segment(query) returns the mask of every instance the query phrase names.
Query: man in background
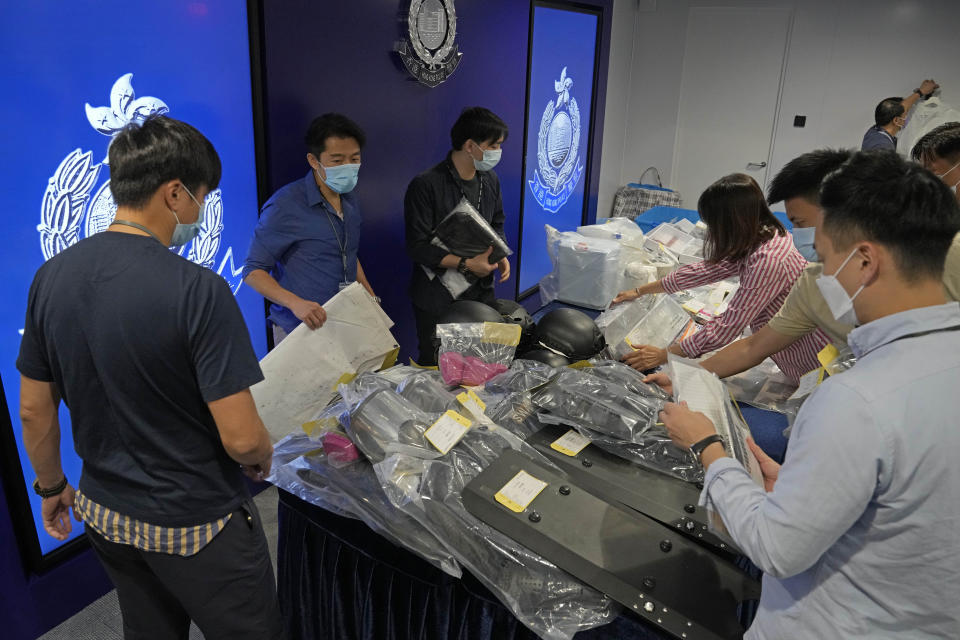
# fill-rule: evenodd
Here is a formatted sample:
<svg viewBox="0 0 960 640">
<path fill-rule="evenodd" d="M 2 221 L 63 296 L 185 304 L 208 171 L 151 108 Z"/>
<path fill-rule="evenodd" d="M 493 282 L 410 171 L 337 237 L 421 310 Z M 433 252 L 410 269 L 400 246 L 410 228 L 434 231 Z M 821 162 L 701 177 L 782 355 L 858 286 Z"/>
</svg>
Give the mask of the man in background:
<svg viewBox="0 0 960 640">
<path fill-rule="evenodd" d="M 867 130 L 863 138 L 861 150 L 896 150 L 897 144 L 897 135 L 906 123 L 906 117 L 910 110 L 919 99 L 928 99 L 939 86 L 933 79 L 927 79 L 906 98 L 894 97 L 884 99 L 875 107 L 875 124 Z"/>
<path fill-rule="evenodd" d="M 70 511 L 85 522 L 87 537 L 116 588 L 126 639 L 183 640 L 193 619 L 208 639 L 276 639 L 283 633 L 272 568 L 260 518 L 242 478 L 242 470 L 258 480 L 270 472 L 273 448 L 248 388 L 263 379 L 241 312 L 227 283 L 218 274 L 180 257 L 167 248 L 187 244 L 201 229 L 204 197 L 219 184 L 222 166 L 213 145 L 191 125 L 160 115 L 122 129 L 109 146 L 110 188 L 117 207 L 116 218 L 107 230 L 80 241 L 43 264 L 31 285 L 19 357 L 23 441 L 37 478 L 33 488 L 41 497 L 45 530 L 61 541 L 71 532 Z M 76 493 L 61 469 L 58 409 L 61 398 L 70 409 L 74 446 L 84 465 Z"/>
<path fill-rule="evenodd" d="M 509 133 L 506 124 L 490 110 L 480 107 L 464 109 L 451 130 L 452 149 L 444 161 L 414 178 L 407 189 L 404 206 L 407 251 L 414 264 L 410 290 L 417 327 L 420 365 L 436 365 L 433 341 L 438 319 L 455 300 L 475 300 L 491 305 L 495 303 L 493 271 L 500 270 L 499 282 L 505 282 L 510 276 L 510 265 L 506 256 L 493 264 L 488 260 L 492 247 L 480 255 L 461 257 L 449 252 L 432 243 L 436 227 L 463 199 L 467 200 L 504 240 L 504 214 L 499 178 L 493 170 L 501 158 L 501 146 Z M 476 281 L 455 297 L 445 286 L 440 277 L 445 270 L 455 270 Z"/>
<path fill-rule="evenodd" d="M 328 113 L 313 120 L 305 136 L 307 150 L 306 159 L 310 169 L 305 177 L 280 188 L 264 205 L 243 269 L 244 281 L 271 302 L 269 318 L 273 328 L 274 345 L 278 343 L 303 321 L 311 330 L 321 327 L 327 318 L 322 305 L 350 283 L 357 281 L 373 296 L 373 291 L 357 258 L 363 220 L 353 190 L 357 184 L 365 135 L 357 124 L 340 114 Z"/>
</svg>

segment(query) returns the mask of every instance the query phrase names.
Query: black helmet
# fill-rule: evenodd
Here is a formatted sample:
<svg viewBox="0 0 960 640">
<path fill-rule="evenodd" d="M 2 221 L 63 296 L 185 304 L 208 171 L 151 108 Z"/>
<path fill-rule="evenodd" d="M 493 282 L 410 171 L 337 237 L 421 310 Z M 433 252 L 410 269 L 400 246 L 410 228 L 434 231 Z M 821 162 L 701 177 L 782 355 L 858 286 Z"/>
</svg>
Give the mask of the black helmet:
<svg viewBox="0 0 960 640">
<path fill-rule="evenodd" d="M 501 314 L 494 308 L 481 302 L 468 300 L 459 300 L 453 302 L 439 317 L 437 324 L 459 323 L 494 322 L 498 323 L 503 321 Z"/>
<path fill-rule="evenodd" d="M 504 299 L 497 299 L 495 303 L 495 308 L 502 317 L 501 322 L 519 325 L 524 333 L 531 331 L 535 326 L 533 319 L 526 309 L 519 303 L 512 300 Z"/>
<path fill-rule="evenodd" d="M 606 346 L 603 335 L 592 319 L 583 312 L 569 308 L 559 308 L 548 313 L 538 322 L 535 334 L 535 342 L 574 361 L 585 360 L 597 355 Z"/>
<path fill-rule="evenodd" d="M 564 367 L 572 363 L 570 360 L 562 355 L 541 347 L 537 347 L 517 357 L 518 360 L 530 360 L 539 362 L 555 368 Z"/>
</svg>

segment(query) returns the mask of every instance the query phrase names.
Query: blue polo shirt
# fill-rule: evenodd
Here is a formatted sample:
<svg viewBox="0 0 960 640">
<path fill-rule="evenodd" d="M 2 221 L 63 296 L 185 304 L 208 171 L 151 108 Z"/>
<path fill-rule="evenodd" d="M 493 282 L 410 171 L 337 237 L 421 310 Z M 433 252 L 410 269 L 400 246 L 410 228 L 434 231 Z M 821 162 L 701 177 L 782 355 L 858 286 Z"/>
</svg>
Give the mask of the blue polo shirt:
<svg viewBox="0 0 960 640">
<path fill-rule="evenodd" d="M 342 220 L 322 195 L 311 171 L 303 178 L 281 188 L 265 203 L 243 268 L 244 279 L 252 270 L 259 269 L 269 272 L 282 287 L 302 298 L 323 304 L 338 292 L 340 283 L 356 281 L 357 255 L 362 222 L 355 196 L 352 192 L 341 196 Z M 288 308 L 271 303 L 269 319 L 288 333 L 301 323 Z M 346 273 L 342 265 L 341 244 L 346 252 Z"/>
<path fill-rule="evenodd" d="M 877 150 L 896 150 L 897 146 L 897 138 L 890 135 L 887 131 L 880 127 L 873 125 L 864 135 L 861 148 L 862 151 Z"/>
</svg>

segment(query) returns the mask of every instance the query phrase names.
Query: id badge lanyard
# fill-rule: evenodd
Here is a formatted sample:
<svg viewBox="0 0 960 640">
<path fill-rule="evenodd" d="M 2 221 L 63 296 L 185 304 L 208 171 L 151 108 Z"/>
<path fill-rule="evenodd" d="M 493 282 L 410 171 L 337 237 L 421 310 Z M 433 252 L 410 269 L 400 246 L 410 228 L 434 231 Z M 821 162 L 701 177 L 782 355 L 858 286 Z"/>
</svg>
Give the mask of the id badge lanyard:
<svg viewBox="0 0 960 640">
<path fill-rule="evenodd" d="M 338 290 L 342 290 L 350 284 L 347 280 L 348 269 L 347 260 L 347 227 L 344 214 L 343 220 L 343 241 L 337 231 L 330 211 L 324 208 L 327 215 L 330 226 L 339 248 L 341 257 L 342 269 L 342 277 Z"/>
<path fill-rule="evenodd" d="M 462 180 L 459 179 L 453 167 L 448 162 L 448 168 L 456 186 L 457 186 L 465 200 L 470 201 L 462 185 Z M 482 214 L 482 205 L 483 181 L 482 176 L 478 170 L 477 172 L 477 176 L 479 183 L 478 199 L 476 208 L 478 213 Z"/>
</svg>

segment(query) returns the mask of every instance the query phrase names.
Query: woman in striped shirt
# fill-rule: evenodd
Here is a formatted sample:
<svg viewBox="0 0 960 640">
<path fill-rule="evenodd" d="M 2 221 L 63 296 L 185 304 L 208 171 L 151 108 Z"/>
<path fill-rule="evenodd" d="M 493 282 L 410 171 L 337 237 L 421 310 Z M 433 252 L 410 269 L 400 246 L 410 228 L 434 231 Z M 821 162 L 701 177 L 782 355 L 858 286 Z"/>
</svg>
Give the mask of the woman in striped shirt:
<svg viewBox="0 0 960 640">
<path fill-rule="evenodd" d="M 660 280 L 619 294 L 613 303 L 625 302 L 646 294 L 672 293 L 738 276 L 740 284 L 726 311 L 703 326 L 700 331 L 669 346 L 670 352 L 692 358 L 720 348 L 738 338 L 747 325 L 755 333 L 777 313 L 807 263 L 794 247 L 791 237 L 767 206 L 762 190 L 752 178 L 744 174 L 731 174 L 715 182 L 703 192 L 698 202 L 698 211 L 707 228 L 704 250 L 706 260 L 684 266 Z M 772 356 L 779 368 L 793 381 L 819 366 L 816 354 L 830 341 L 819 329 Z M 668 350 L 646 345 L 635 345 L 636 351 L 624 357 L 624 362 L 638 370 L 646 370 L 666 362 Z"/>
</svg>

